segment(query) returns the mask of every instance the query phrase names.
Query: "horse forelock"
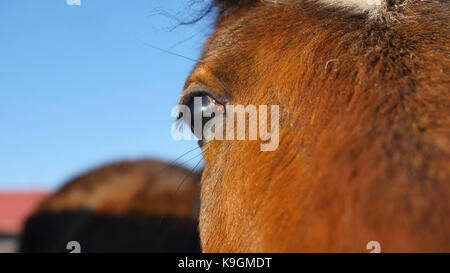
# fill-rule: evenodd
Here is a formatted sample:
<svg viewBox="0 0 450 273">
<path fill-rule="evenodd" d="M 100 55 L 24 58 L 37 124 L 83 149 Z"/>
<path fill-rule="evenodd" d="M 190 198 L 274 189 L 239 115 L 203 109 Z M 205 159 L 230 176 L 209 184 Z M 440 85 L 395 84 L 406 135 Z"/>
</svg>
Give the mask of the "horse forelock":
<svg viewBox="0 0 450 273">
<path fill-rule="evenodd" d="M 398 9 L 412 3 L 423 2 L 433 2 L 433 0 L 215 0 L 214 3 L 219 9 L 222 12 L 226 11 L 231 8 L 241 5 L 246 5 L 254 3 L 261 2 L 268 4 L 280 6 L 293 6 L 305 4 L 314 4 L 318 8 L 337 8 L 344 9 L 350 13 L 364 13 L 369 15 L 369 18 L 373 19 L 389 17 L 393 17 Z M 439 2 L 439 0 L 434 2 Z"/>
</svg>

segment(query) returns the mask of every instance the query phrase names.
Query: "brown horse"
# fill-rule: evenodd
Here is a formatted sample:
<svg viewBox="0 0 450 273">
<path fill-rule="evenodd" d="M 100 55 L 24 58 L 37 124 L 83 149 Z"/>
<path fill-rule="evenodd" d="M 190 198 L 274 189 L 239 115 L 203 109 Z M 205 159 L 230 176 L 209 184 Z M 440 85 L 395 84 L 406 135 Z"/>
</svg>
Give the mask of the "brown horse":
<svg viewBox="0 0 450 273">
<path fill-rule="evenodd" d="M 450 93 L 450 28 L 450 3 L 446 0 L 385 0 L 377 1 L 355 0 L 216 0 L 217 14 L 214 33 L 207 40 L 199 61 L 186 83 L 181 102 L 189 105 L 193 95 L 204 97 L 206 102 L 221 110 L 227 105 L 279 105 L 279 147 L 273 151 L 260 151 L 261 141 L 230 141 L 222 140 L 200 141 L 206 163 L 201 184 L 200 234 L 203 251 L 207 252 L 366 251 L 368 241 L 379 241 L 382 251 L 450 251 Z"/>
<path fill-rule="evenodd" d="M 39 205 L 28 219 L 21 237 L 20 252 L 67 252 L 75 250 L 72 242 L 77 242 L 80 252 L 199 252 L 200 248 L 197 228 L 198 222 L 198 187 L 200 175 L 180 167 L 153 160 L 119 162 L 104 166 L 73 179 Z"/>
</svg>

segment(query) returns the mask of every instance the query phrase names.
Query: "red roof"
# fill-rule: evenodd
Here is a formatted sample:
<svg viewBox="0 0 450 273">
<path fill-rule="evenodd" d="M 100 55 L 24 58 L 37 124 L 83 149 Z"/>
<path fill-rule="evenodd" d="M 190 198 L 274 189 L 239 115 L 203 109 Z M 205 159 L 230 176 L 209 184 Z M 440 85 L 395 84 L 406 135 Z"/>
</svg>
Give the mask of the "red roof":
<svg viewBox="0 0 450 273">
<path fill-rule="evenodd" d="M 22 228 L 24 221 L 29 214 L 37 204 L 41 200 L 49 194 L 42 192 L 15 192 L 1 193 L 0 191 L 0 233 L 16 234 L 20 232 Z"/>
</svg>

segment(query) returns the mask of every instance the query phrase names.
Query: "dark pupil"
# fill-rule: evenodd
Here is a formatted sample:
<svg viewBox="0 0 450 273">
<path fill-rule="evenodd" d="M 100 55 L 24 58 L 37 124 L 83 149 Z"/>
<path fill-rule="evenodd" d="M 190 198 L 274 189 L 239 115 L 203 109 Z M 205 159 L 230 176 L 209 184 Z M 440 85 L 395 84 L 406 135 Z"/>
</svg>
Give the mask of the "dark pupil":
<svg viewBox="0 0 450 273">
<path fill-rule="evenodd" d="M 208 96 L 202 95 L 204 96 L 197 96 L 197 98 L 201 97 L 202 104 L 201 108 L 197 109 L 195 109 L 194 104 L 194 97 L 192 97 L 190 101 L 187 104 L 191 112 L 191 129 L 194 134 L 198 137 L 201 135 L 201 132 L 196 132 L 195 127 L 194 129 L 195 121 L 195 117 L 197 117 L 198 121 L 201 121 L 201 125 L 196 128 L 202 130 L 202 129 L 206 122 L 207 122 L 215 116 L 214 110 L 215 104 L 210 101 L 207 97 Z"/>
</svg>

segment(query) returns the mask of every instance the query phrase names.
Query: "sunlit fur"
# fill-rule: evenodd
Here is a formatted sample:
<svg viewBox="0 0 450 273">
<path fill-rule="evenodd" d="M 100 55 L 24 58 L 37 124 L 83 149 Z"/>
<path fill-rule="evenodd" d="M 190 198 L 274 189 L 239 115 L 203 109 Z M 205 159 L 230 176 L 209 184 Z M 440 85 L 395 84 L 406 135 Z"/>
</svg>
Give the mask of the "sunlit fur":
<svg viewBox="0 0 450 273">
<path fill-rule="evenodd" d="M 219 97 L 227 97 L 231 104 L 280 105 L 280 146 L 275 152 L 261 152 L 259 141 L 211 141 L 203 146 L 205 166 L 201 184 L 200 232 L 203 252 L 285 251 L 349 251 L 366 252 L 367 241 L 380 241 L 382 251 L 450 251 L 450 120 L 449 1 L 412 1 L 399 5 L 400 1 L 389 1 L 387 9 L 375 19 L 367 12 L 352 12 L 336 6 L 324 6 L 322 2 L 294 0 L 283 5 L 259 1 L 230 1 L 216 1 L 219 11 L 214 32 L 206 42 L 200 61 L 187 80 L 186 87 L 201 82 Z"/>
</svg>

